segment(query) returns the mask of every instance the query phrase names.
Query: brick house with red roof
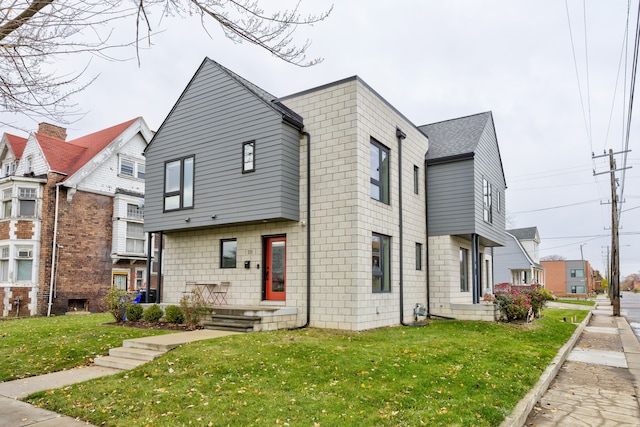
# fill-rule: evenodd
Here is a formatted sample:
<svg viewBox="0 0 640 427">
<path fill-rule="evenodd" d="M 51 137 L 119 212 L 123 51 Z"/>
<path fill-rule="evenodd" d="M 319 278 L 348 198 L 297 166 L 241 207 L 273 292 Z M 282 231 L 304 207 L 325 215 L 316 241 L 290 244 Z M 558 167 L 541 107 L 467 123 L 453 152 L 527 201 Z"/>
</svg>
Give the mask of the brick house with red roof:
<svg viewBox="0 0 640 427">
<path fill-rule="evenodd" d="M 142 287 L 146 276 L 146 239 L 143 230 L 143 217 L 145 162 L 142 153 L 153 135 L 142 118 L 137 118 L 67 142 L 66 129 L 44 123 L 40 124 L 38 131 L 25 138 L 5 133 L 0 140 L 0 288 L 0 316 L 63 314 L 69 311 L 101 311 L 102 299 L 112 285 L 129 290 Z"/>
</svg>

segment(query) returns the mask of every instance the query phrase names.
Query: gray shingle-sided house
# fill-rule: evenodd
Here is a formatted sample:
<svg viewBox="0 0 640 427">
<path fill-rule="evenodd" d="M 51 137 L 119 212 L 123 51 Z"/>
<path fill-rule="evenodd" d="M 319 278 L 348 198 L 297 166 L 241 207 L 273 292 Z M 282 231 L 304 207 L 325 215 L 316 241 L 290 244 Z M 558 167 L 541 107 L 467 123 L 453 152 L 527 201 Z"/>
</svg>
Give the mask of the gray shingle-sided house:
<svg viewBox="0 0 640 427">
<path fill-rule="evenodd" d="M 426 207 L 430 176 L 425 159 L 434 144 L 456 143 L 453 139 L 428 134 L 438 126 L 418 128 L 357 76 L 277 99 L 214 61 L 205 58 L 146 150 L 145 232 L 162 233 L 164 244 L 159 259 L 163 273 L 162 302 L 176 304 L 192 285 L 218 297 L 221 283 L 228 284 L 223 293 L 225 305 L 214 305 L 214 316 L 230 311 L 260 320 L 252 330 L 305 326 L 359 330 L 414 322 L 414 307 L 432 302 L 433 313 L 461 318 L 494 318 L 494 312 L 473 310 L 479 305 L 474 292 L 460 290 L 461 268 L 458 247 L 463 247 L 471 254 L 465 264 L 470 285 L 476 266 L 471 255 L 490 262 L 485 246 L 501 244 L 504 231 L 504 212 L 492 208 L 493 224 L 482 222 L 483 176 L 488 176 L 498 192 L 505 189 L 491 113 L 485 113 L 487 128 L 478 134 L 476 161 L 488 161 L 487 171 L 466 182 L 467 208 L 476 219 L 447 240 L 449 247 L 430 250 L 432 240 L 441 247 L 443 242 L 427 233 Z M 428 267 L 444 264 L 451 272 L 434 276 Z M 467 176 L 477 176 L 473 166 Z"/>
<path fill-rule="evenodd" d="M 511 229 L 506 231 L 507 237 L 504 247 L 495 248 L 493 253 L 494 265 L 494 284 L 502 283 L 517 284 L 539 284 L 544 286 L 545 281 L 544 268 L 540 263 L 539 252 L 540 237 L 537 227 L 526 227 L 528 228 Z"/>
<path fill-rule="evenodd" d="M 491 318 L 494 314 L 492 306 L 478 305 L 484 293 L 492 293 L 493 273 L 491 248 L 502 246 L 505 241 L 505 192 L 506 186 L 493 118 L 491 111 L 422 126 L 420 130 L 428 136 L 430 145 L 426 156 L 427 174 L 427 202 L 426 206 L 429 242 L 429 281 L 438 292 L 432 292 L 429 298 L 432 312 L 458 317 L 460 312 L 468 312 L 470 318 Z"/>
</svg>

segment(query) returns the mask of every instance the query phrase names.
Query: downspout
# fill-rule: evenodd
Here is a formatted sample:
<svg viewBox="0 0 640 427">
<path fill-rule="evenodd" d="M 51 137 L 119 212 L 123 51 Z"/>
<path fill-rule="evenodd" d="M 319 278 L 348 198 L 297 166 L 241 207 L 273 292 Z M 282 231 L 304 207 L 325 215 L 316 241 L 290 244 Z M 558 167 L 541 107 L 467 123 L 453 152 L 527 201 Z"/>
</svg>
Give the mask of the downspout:
<svg viewBox="0 0 640 427">
<path fill-rule="evenodd" d="M 406 134 L 396 127 L 396 134 L 398 145 L 398 178 L 399 196 L 398 198 L 399 218 L 398 222 L 399 226 L 399 295 L 400 320 L 400 324 L 404 326 L 426 326 L 427 324 L 423 323 L 419 324 L 417 323 L 409 324 L 404 321 L 404 291 L 403 286 L 404 270 L 403 247 L 404 245 L 403 224 L 402 185 L 402 141 L 406 138 Z"/>
<path fill-rule="evenodd" d="M 53 238 L 52 249 L 51 270 L 50 281 L 47 317 L 50 317 L 51 313 L 53 296 L 53 291 L 55 280 L 55 263 L 57 248 L 57 232 L 59 209 L 59 188 L 62 183 L 56 183 L 55 204 L 54 223 Z"/>
<path fill-rule="evenodd" d="M 307 289 L 306 302 L 307 306 L 306 323 L 300 326 L 291 328 L 288 330 L 296 330 L 308 327 L 310 323 L 311 289 L 311 149 L 310 145 L 311 141 L 311 137 L 309 132 L 301 132 L 302 135 L 306 136 L 307 140 L 307 188 L 306 203 L 307 215 L 306 228 L 307 250 L 307 260 L 306 273 Z"/>
</svg>

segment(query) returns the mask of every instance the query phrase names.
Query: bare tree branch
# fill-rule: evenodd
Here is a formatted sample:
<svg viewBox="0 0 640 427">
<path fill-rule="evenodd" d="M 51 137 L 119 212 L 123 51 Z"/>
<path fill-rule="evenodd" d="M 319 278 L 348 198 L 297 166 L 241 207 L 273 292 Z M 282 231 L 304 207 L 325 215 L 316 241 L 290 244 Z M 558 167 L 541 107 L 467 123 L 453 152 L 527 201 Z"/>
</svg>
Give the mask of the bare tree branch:
<svg viewBox="0 0 640 427">
<path fill-rule="evenodd" d="M 65 118 L 74 106 L 68 102 L 71 96 L 87 87 L 95 78 L 89 78 L 89 83 L 82 83 L 86 70 L 72 75 L 58 75 L 47 71 L 53 59 L 63 55 L 88 52 L 113 61 L 107 52 L 127 47 L 134 48 L 140 65 L 140 41 L 146 39 L 150 45 L 154 27 L 149 19 L 151 12 L 159 12 L 161 16 L 173 16 L 186 17 L 194 14 L 199 15 L 205 31 L 209 34 L 207 21 L 219 24 L 226 36 L 236 43 L 248 42 L 263 48 L 284 61 L 298 66 L 307 67 L 319 63 L 322 58 L 306 59 L 306 52 L 311 43 L 307 40 L 297 47 L 294 43 L 294 33 L 300 26 L 310 26 L 327 19 L 333 8 L 318 15 L 303 16 L 300 12 L 300 0 L 292 8 L 268 13 L 259 4 L 259 0 L 137 0 L 133 2 L 118 0 L 14 0 L 0 2 L 0 112 L 10 112 L 42 117 L 56 122 L 65 123 Z M 112 40 L 116 24 L 130 18 L 136 19 L 135 39 L 122 41 Z"/>
</svg>

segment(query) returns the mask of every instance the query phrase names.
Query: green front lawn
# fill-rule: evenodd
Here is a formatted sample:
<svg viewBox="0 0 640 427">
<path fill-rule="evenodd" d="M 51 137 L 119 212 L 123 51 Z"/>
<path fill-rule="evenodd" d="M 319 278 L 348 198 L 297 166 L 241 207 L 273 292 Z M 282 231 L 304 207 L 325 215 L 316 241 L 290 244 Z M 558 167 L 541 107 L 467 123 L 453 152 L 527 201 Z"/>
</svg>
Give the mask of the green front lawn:
<svg viewBox="0 0 640 427">
<path fill-rule="evenodd" d="M 394 327 L 356 333 L 343 331 L 313 329 L 267 332 L 237 335 L 185 345 L 139 368 L 116 375 L 30 396 L 28 402 L 103 426 L 167 426 L 186 425 L 209 426 L 266 426 L 278 425 L 321 426 L 418 425 L 461 426 L 497 426 L 537 381 L 560 347 L 569 339 L 576 326 L 554 318 L 552 309 L 546 309 L 544 318 L 531 325 L 452 321 L 434 321 L 427 327 Z"/>
<path fill-rule="evenodd" d="M 95 356 L 108 354 L 109 349 L 121 346 L 123 340 L 167 332 L 162 331 L 103 325 L 114 320 L 110 314 L 92 314 L 4 320 L 0 321 L 0 382 L 22 378 L 66 369 L 90 363 Z"/>
</svg>

